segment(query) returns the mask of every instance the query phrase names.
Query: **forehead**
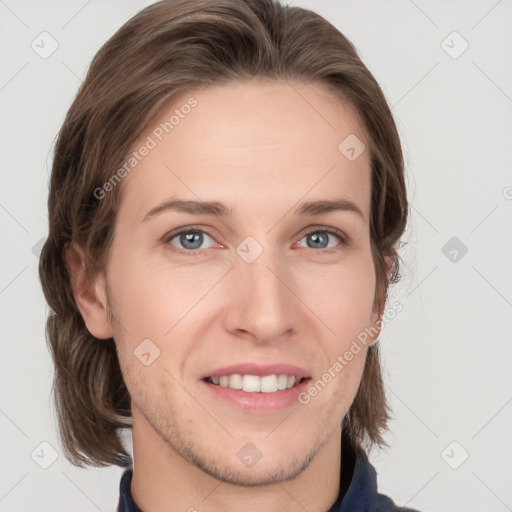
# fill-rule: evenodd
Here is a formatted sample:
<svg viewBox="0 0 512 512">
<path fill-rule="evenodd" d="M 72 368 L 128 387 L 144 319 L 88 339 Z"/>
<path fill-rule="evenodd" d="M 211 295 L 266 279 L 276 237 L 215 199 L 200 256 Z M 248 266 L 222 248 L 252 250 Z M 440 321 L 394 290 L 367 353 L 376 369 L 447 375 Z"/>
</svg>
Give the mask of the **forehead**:
<svg viewBox="0 0 512 512">
<path fill-rule="evenodd" d="M 356 203 L 367 218 L 371 183 L 369 142 L 358 115 L 349 104 L 338 99 L 322 85 L 273 81 L 254 80 L 246 83 L 235 83 L 182 93 L 166 103 L 152 119 L 132 150 L 137 151 L 145 145 L 151 146 L 123 182 L 123 199 L 119 213 L 139 221 L 157 201 L 173 197 L 198 200 L 218 200 L 234 206 L 235 213 L 242 213 L 240 209 L 272 204 L 293 205 L 300 199 L 333 198 L 346 197 Z M 353 146 L 358 153 L 365 148 L 357 158 L 347 158 L 346 145 Z"/>
</svg>

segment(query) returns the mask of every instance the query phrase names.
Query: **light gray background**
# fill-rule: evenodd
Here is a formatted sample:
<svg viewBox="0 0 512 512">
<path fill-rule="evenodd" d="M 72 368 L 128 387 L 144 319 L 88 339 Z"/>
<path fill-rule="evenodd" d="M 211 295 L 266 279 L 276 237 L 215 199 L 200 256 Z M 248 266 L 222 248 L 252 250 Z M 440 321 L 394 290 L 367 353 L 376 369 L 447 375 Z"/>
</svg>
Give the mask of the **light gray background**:
<svg viewBox="0 0 512 512">
<path fill-rule="evenodd" d="M 399 126 L 406 158 L 411 217 L 402 254 L 405 263 L 403 281 L 392 290 L 390 301 L 400 301 L 405 309 L 386 326 L 381 337 L 387 384 L 395 416 L 388 437 L 390 449 L 370 456 L 379 473 L 380 490 L 401 504 L 427 511 L 501 512 L 512 509 L 512 408 L 511 341 L 512 323 L 512 165 L 512 4 L 511 0 L 435 1 L 417 0 L 311 1 L 288 2 L 310 8 L 325 16 L 351 39 L 387 95 Z M 37 275 L 38 251 L 47 231 L 46 204 L 52 144 L 90 61 L 101 45 L 132 15 L 151 2 L 139 0 L 101 2 L 97 0 L 48 1 L 0 0 L 0 89 L 1 177 L 0 200 L 1 250 L 0 275 L 1 353 L 0 442 L 0 511 L 113 511 L 117 504 L 121 468 L 79 470 L 65 461 L 58 442 L 54 412 L 49 400 L 53 370 L 44 335 L 46 307 Z M 44 60 L 31 47 L 32 40 L 42 46 L 40 33 L 46 31 L 59 43 L 56 51 Z M 39 466 L 52 463 L 53 449 L 58 458 L 47 470 Z M 453 236 L 456 246 L 441 250 Z M 461 242 L 469 249 L 462 255 Z"/>
</svg>

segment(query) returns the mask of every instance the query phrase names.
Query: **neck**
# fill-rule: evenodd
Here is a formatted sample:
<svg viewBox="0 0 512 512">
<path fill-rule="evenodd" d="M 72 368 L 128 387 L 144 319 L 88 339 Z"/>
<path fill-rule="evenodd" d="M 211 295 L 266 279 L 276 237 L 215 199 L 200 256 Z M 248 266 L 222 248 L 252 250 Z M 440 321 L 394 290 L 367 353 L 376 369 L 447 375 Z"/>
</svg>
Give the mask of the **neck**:
<svg viewBox="0 0 512 512">
<path fill-rule="evenodd" d="M 132 410 L 134 420 L 132 433 L 134 462 L 131 488 L 133 499 L 143 512 L 154 512 L 165 510 L 201 511 L 202 512 L 220 510 L 227 512 L 238 512 L 242 510 L 249 512 L 264 510 L 270 512 L 286 510 L 292 512 L 326 512 L 336 500 L 340 492 L 341 440 L 341 431 L 337 430 L 317 453 L 305 470 L 293 479 L 271 485 L 253 486 L 240 486 L 220 481 L 207 474 L 179 454 L 154 431 L 140 413 Z"/>
</svg>

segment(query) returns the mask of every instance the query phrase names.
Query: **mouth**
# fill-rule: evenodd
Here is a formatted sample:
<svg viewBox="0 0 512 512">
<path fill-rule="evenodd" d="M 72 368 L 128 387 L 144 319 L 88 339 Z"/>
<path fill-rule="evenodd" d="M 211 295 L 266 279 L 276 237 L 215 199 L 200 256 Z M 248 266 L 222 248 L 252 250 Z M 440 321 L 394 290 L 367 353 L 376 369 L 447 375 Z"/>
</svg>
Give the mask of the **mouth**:
<svg viewBox="0 0 512 512">
<path fill-rule="evenodd" d="M 234 373 L 217 376 L 210 376 L 203 379 L 206 382 L 222 388 L 228 388 L 236 390 L 241 390 L 247 393 L 275 393 L 296 387 L 309 378 L 285 373 L 277 374 L 259 375 Z"/>
<path fill-rule="evenodd" d="M 273 414 L 299 405 L 298 396 L 309 386 L 312 379 L 310 371 L 295 365 L 286 363 L 263 364 L 252 362 L 246 362 L 223 367 L 204 374 L 201 379 L 207 393 L 215 402 L 227 404 L 230 409 L 258 415 Z"/>
</svg>

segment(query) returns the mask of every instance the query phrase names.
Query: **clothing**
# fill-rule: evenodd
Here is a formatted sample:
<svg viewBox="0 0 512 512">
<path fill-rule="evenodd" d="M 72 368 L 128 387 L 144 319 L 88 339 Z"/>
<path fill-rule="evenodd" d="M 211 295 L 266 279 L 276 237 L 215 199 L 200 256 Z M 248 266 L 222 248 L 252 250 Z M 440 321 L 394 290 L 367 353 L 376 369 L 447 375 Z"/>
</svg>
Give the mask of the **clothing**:
<svg viewBox="0 0 512 512">
<path fill-rule="evenodd" d="M 391 499 L 377 492 L 376 471 L 370 463 L 366 454 L 361 447 L 353 445 L 342 437 L 343 470 L 340 479 L 341 492 L 337 500 L 327 512 L 417 512 L 417 511 L 396 506 Z M 132 468 L 128 468 L 122 476 L 120 484 L 120 497 L 117 512 L 142 512 L 135 503 L 131 494 Z M 352 473 L 351 481 L 343 485 L 342 475 L 347 470 Z"/>
</svg>

